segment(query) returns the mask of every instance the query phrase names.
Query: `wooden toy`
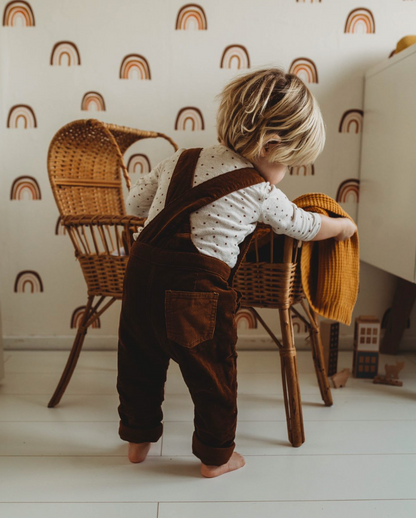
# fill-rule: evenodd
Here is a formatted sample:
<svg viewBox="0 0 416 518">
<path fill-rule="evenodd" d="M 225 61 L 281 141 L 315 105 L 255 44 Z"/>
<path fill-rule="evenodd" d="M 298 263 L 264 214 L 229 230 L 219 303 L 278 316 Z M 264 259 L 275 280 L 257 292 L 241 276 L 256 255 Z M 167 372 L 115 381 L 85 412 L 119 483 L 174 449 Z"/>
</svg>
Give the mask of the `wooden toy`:
<svg viewBox="0 0 416 518">
<path fill-rule="evenodd" d="M 396 365 L 391 365 L 385 364 L 385 368 L 386 374 L 383 376 L 377 376 L 373 379 L 373 383 L 393 385 L 396 386 L 402 386 L 403 382 L 398 380 L 399 376 L 399 372 L 404 368 L 404 361 L 400 362 L 396 362 Z"/>
<path fill-rule="evenodd" d="M 330 320 L 321 320 L 320 323 L 321 338 L 324 351 L 325 368 L 329 377 L 337 373 L 338 352 L 339 338 L 339 322 L 335 322 Z"/>
<path fill-rule="evenodd" d="M 351 374 L 351 370 L 347 368 L 344 368 L 343 370 L 337 373 L 331 377 L 332 380 L 335 388 L 345 387 L 347 380 L 350 376 Z"/>
<path fill-rule="evenodd" d="M 384 384 L 398 386 L 402 386 L 403 384 L 403 382 L 392 378 L 388 378 L 385 376 L 377 376 L 373 379 L 373 383 L 380 384 Z"/>
<path fill-rule="evenodd" d="M 390 378 L 399 379 L 399 373 L 404 367 L 404 361 L 400 362 L 396 362 L 396 365 L 391 365 L 385 364 L 386 377 Z"/>
<path fill-rule="evenodd" d="M 381 324 L 378 318 L 374 316 L 361 316 L 355 319 L 354 342 L 353 367 L 353 375 L 357 378 L 374 378 L 378 372 L 379 351 Z"/>
</svg>

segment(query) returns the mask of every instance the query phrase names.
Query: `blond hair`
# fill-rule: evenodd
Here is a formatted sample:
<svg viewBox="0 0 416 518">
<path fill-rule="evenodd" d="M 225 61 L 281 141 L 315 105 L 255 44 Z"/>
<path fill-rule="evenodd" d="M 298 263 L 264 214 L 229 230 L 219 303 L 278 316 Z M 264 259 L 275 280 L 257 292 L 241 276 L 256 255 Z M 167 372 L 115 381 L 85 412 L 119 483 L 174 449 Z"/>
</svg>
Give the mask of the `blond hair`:
<svg viewBox="0 0 416 518">
<path fill-rule="evenodd" d="M 285 72 L 277 67 L 254 71 L 234 78 L 217 97 L 220 101 L 217 117 L 217 126 L 218 140 L 250 161 L 259 158 L 262 147 L 269 141 L 273 141 L 272 136 L 277 134 L 280 142 L 272 144 L 268 157 L 268 162 L 276 162 L 289 166 L 312 164 L 323 150 L 325 142 L 325 127 L 319 106 L 315 98 L 305 84 L 297 75 Z"/>
</svg>

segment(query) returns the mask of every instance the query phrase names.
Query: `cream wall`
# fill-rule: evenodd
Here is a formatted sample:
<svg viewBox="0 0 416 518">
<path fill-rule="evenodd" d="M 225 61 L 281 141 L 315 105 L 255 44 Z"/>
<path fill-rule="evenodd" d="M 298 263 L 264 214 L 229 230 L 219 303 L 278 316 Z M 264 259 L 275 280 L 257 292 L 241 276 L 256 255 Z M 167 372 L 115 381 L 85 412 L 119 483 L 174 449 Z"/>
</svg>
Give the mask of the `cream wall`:
<svg viewBox="0 0 416 518">
<path fill-rule="evenodd" d="M 323 192 L 332 197 L 356 220 L 359 190 L 359 167 L 363 98 L 363 75 L 368 68 L 388 57 L 401 37 L 415 32 L 416 0 L 370 0 L 363 3 L 350 0 L 295 1 L 291 0 L 202 0 L 199 4 L 206 16 L 207 30 L 175 30 L 179 10 L 187 3 L 173 0 L 82 0 L 49 0 L 9 3 L 2 0 L 0 6 L 4 20 L 0 30 L 0 73 L 1 89 L 0 140 L 2 165 L 0 179 L 0 235 L 2 255 L 0 275 L 4 341 L 6 347 L 65 348 L 71 345 L 75 331 L 70 325 L 73 312 L 87 302 L 85 284 L 68 236 L 54 235 L 58 213 L 47 176 L 46 159 L 49 143 L 57 130 L 71 120 L 93 117 L 108 122 L 167 133 L 182 147 L 205 146 L 215 143 L 215 96 L 231 77 L 247 69 L 237 70 L 235 58 L 228 61 L 230 68 L 220 68 L 222 53 L 229 45 L 243 45 L 248 53 L 251 67 L 279 65 L 300 75 L 319 102 L 327 128 L 326 148 L 310 170 L 293 172 L 278 185 L 291 200 L 306 192 Z M 396 278 L 361 261 L 360 291 L 352 319 L 362 314 L 385 317 L 392 299 Z M 89 331 L 85 347 L 115 348 L 120 304 L 116 303 L 101 319 L 101 327 Z M 123 59 L 130 54 L 138 54 L 146 58 L 150 68 L 151 80 L 121 79 L 119 75 Z M 79 53 L 81 65 L 50 65 L 53 47 L 61 41 L 71 41 Z M 187 106 L 199 108 L 204 120 L 205 130 L 174 129 L 178 111 Z M 152 166 L 172 152 L 167 143 L 143 142 L 126 152 L 126 161 L 135 153 L 146 153 Z M 23 176 L 34 177 L 39 185 L 41 200 L 30 200 L 24 192 L 21 199 L 11 199 L 11 188 L 16 179 Z M 271 345 L 262 329 L 246 329 L 241 321 L 239 347 Z M 29 270 L 36 288 L 36 273 L 41 280 L 43 292 L 15 292 L 16 277 Z M 98 92 L 104 100 L 106 111 L 81 110 L 81 100 L 89 91 Z M 341 348 L 352 348 L 353 327 L 340 324 Z M 410 348 L 416 334 L 413 311 L 409 328 L 405 331 L 403 347 Z M 260 310 L 273 330 L 279 330 L 277 311 Z M 298 348 L 303 348 L 304 332 L 296 327 Z M 23 15 L 31 21 L 32 27 L 21 27 Z M 36 119 L 36 127 L 24 129 L 24 115 L 29 126 Z M 13 109 L 17 105 L 26 105 L 31 108 Z M 300 60 L 310 60 L 305 69 Z M 140 172 L 131 175 L 134 182 Z"/>
</svg>

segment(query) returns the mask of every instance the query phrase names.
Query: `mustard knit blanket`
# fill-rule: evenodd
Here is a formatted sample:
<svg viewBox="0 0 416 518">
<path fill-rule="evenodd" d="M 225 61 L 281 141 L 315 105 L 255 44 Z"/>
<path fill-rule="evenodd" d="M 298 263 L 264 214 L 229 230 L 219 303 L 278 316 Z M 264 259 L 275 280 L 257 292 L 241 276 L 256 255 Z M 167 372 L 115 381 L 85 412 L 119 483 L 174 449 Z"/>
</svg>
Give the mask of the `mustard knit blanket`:
<svg viewBox="0 0 416 518">
<path fill-rule="evenodd" d="M 350 325 L 353 310 L 357 299 L 359 288 L 359 240 L 357 231 L 351 238 L 344 241 L 338 241 L 332 238 L 318 241 L 302 241 L 301 265 L 301 276 L 304 293 L 311 307 L 321 316 Z M 305 210 L 319 213 L 331 217 L 348 217 L 352 222 L 353 220 L 334 199 L 322 193 L 307 193 L 293 200 L 295 204 Z"/>
</svg>

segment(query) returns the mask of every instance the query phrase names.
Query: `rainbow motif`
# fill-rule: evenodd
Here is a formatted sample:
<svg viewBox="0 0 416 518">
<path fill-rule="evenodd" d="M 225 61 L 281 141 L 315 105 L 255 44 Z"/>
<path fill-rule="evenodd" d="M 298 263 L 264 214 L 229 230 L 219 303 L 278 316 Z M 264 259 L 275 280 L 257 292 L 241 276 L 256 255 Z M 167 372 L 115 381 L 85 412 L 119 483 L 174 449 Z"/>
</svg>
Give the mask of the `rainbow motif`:
<svg viewBox="0 0 416 518">
<path fill-rule="evenodd" d="M 314 164 L 307 164 L 309 165 L 293 166 L 289 167 L 289 174 L 295 176 L 312 176 L 316 173 L 315 172 Z"/>
<path fill-rule="evenodd" d="M 151 165 L 148 157 L 144 154 L 135 154 L 130 157 L 128 162 L 127 167 L 129 173 L 134 173 L 139 172 L 139 174 L 144 174 L 149 173 L 151 169 Z"/>
<path fill-rule="evenodd" d="M 82 99 L 81 106 L 81 111 L 106 111 L 105 102 L 103 96 L 97 92 L 91 91 L 86 93 L 85 93 Z"/>
<path fill-rule="evenodd" d="M 372 13 L 369 9 L 365 8 L 356 8 L 351 11 L 348 16 L 345 25 L 344 33 L 375 33 L 375 24 L 374 17 Z M 364 27 L 364 31 L 360 29 Z"/>
<path fill-rule="evenodd" d="M 248 52 L 246 48 L 242 45 L 234 44 L 226 47 L 222 55 L 220 64 L 220 68 L 225 68 L 229 69 L 233 68 L 240 69 L 250 68 L 250 60 Z M 235 67 L 233 67 L 233 63 L 237 63 Z"/>
<path fill-rule="evenodd" d="M 336 201 L 339 203 L 353 202 L 358 203 L 359 201 L 359 188 L 360 180 L 355 178 L 351 178 L 343 181 L 340 185 L 337 191 L 336 197 Z"/>
<path fill-rule="evenodd" d="M 10 109 L 7 121 L 7 128 L 19 128 L 19 120 L 22 119 L 24 124 L 23 129 L 31 129 L 37 127 L 37 122 L 35 114 L 32 108 L 28 105 L 21 104 L 19 105 L 15 105 Z"/>
<path fill-rule="evenodd" d="M 30 270 L 26 270 L 19 273 L 16 278 L 14 288 L 14 292 L 19 293 L 26 293 L 26 286 L 29 286 L 29 293 L 34 293 L 43 292 L 43 284 L 41 278 L 37 272 Z"/>
<path fill-rule="evenodd" d="M 131 79 L 135 77 L 141 80 L 151 80 L 151 75 L 150 68 L 148 62 L 145 57 L 137 54 L 128 54 L 123 60 L 121 64 L 120 71 L 120 79 Z"/>
<path fill-rule="evenodd" d="M 66 233 L 66 229 L 61 223 L 61 216 L 58 216 L 58 217 L 55 228 L 55 235 L 65 235 Z"/>
<path fill-rule="evenodd" d="M 3 17 L 3 26 L 18 27 L 16 26 L 26 27 L 30 27 L 35 26 L 35 20 L 34 16 L 33 11 L 29 3 L 25 1 L 10 1 L 5 7 Z"/>
<path fill-rule="evenodd" d="M 340 122 L 339 128 L 339 132 L 344 133 L 350 133 L 350 127 L 353 126 L 355 127 L 355 133 L 361 133 L 363 125 L 363 114 L 364 114 L 363 110 L 357 109 L 351 109 L 346 111 L 345 111 Z"/>
<path fill-rule="evenodd" d="M 30 176 L 20 176 L 14 180 L 11 189 L 10 199 L 15 200 L 22 201 L 26 199 L 33 200 L 41 200 L 41 193 L 39 185 L 37 181 L 34 177 Z"/>
<path fill-rule="evenodd" d="M 293 60 L 289 69 L 289 73 L 295 74 L 299 77 L 306 83 L 318 83 L 318 74 L 316 66 L 313 61 L 308 58 L 303 57 Z"/>
<path fill-rule="evenodd" d="M 258 327 L 257 318 L 255 313 L 252 308 L 244 308 L 239 309 L 236 314 L 235 318 L 236 324 L 238 329 L 252 329 Z"/>
<path fill-rule="evenodd" d="M 71 317 L 71 321 L 70 325 L 71 329 L 79 327 L 82 320 L 82 319 L 86 306 L 80 306 L 74 310 Z M 101 328 L 101 325 L 100 318 L 97 318 L 90 327 L 91 328 Z"/>
<path fill-rule="evenodd" d="M 63 64 L 63 57 L 66 56 L 68 66 L 81 65 L 81 61 L 80 54 L 77 47 L 73 42 L 67 41 L 60 41 L 62 42 L 57 42 L 54 46 L 51 54 L 50 65 L 59 66 Z"/>
<path fill-rule="evenodd" d="M 200 5 L 194 4 L 186 4 L 179 10 L 176 21 L 175 30 L 207 30 L 207 21 L 206 16 L 204 10 Z"/>
<path fill-rule="evenodd" d="M 201 112 L 198 108 L 194 107 L 183 107 L 178 113 L 175 123 L 175 130 L 186 130 L 186 125 L 188 121 L 191 121 L 191 129 L 192 131 L 205 129 L 204 124 L 204 120 Z"/>
</svg>

